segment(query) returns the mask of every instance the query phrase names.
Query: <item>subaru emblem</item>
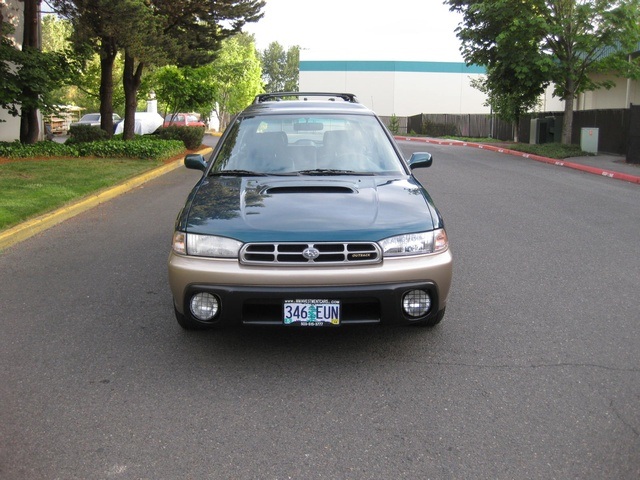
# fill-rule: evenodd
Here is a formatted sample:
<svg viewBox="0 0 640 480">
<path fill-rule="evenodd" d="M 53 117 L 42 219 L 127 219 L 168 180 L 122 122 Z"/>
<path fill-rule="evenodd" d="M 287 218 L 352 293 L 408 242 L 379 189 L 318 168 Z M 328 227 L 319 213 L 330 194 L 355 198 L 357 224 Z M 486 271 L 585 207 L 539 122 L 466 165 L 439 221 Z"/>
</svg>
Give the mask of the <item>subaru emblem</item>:
<svg viewBox="0 0 640 480">
<path fill-rule="evenodd" d="M 310 247 L 305 249 L 302 253 L 302 255 L 305 259 L 310 260 L 314 260 L 319 257 L 320 253 L 316 248 Z"/>
</svg>

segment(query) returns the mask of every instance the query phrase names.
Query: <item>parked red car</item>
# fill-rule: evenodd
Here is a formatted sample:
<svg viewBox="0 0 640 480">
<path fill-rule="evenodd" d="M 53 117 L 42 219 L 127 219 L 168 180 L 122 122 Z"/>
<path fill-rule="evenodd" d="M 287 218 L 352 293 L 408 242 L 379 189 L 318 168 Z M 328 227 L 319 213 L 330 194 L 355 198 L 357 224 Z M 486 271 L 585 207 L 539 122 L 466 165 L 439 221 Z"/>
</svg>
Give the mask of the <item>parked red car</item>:
<svg viewBox="0 0 640 480">
<path fill-rule="evenodd" d="M 171 125 L 178 126 L 188 126 L 205 127 L 205 124 L 194 115 L 185 113 L 177 113 L 175 114 L 170 114 L 166 115 L 164 120 L 163 127 L 167 127 Z"/>
</svg>

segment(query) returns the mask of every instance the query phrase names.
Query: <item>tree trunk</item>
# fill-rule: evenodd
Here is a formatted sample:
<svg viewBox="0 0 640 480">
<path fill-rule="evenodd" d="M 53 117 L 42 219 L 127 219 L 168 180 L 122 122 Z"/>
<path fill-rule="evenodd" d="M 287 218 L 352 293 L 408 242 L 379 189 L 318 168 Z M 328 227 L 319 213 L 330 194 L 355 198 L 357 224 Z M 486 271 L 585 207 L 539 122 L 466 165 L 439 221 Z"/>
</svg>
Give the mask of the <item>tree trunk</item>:
<svg viewBox="0 0 640 480">
<path fill-rule="evenodd" d="M 30 49 L 40 49 L 39 34 L 39 20 L 40 0 L 24 0 L 24 29 L 22 49 L 24 51 Z M 21 111 L 20 140 L 21 143 L 33 144 L 37 142 L 40 134 L 38 112 L 37 108 L 22 105 Z M 22 93 L 24 98 L 32 98 L 35 94 L 31 89 L 24 87 Z"/>
<path fill-rule="evenodd" d="M 140 86 L 142 73 L 144 65 L 142 61 L 135 68 L 135 58 L 131 55 L 129 51 L 125 50 L 125 59 L 123 79 L 125 98 L 124 140 L 128 140 L 133 139 L 135 135 L 135 114 L 137 107 L 137 93 Z"/>
<path fill-rule="evenodd" d="M 101 39 L 100 63 L 101 67 L 100 92 L 100 99 L 101 129 L 107 132 L 110 139 L 113 135 L 114 131 L 113 118 L 113 67 L 115 59 L 117 55 L 117 49 L 115 39 L 110 37 Z"/>
<path fill-rule="evenodd" d="M 38 110 L 30 107 L 23 107 L 21 111 L 20 136 L 20 142 L 26 144 L 33 144 L 37 142 L 40 134 L 39 123 Z M 24 89 L 22 94 L 28 95 L 32 93 L 30 89 Z"/>
<path fill-rule="evenodd" d="M 564 114 L 561 143 L 565 145 L 570 145 L 572 140 L 573 115 L 574 111 L 573 109 L 575 96 L 575 89 L 573 81 L 569 79 L 566 89 L 564 110 Z"/>
</svg>

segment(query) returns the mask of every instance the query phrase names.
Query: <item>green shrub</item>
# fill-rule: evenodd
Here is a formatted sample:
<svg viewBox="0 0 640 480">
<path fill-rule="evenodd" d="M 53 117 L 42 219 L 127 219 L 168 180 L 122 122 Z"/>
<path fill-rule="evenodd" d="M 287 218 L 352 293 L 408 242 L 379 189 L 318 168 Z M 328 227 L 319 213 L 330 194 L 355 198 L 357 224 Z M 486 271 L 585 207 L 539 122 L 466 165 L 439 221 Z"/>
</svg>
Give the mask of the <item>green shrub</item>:
<svg viewBox="0 0 640 480">
<path fill-rule="evenodd" d="M 458 127 L 454 124 L 448 124 L 438 123 L 427 120 L 423 122 L 422 127 L 422 134 L 430 136 L 440 137 L 449 136 L 459 136 L 460 132 L 458 131 Z"/>
<path fill-rule="evenodd" d="M 78 143 L 74 144 L 62 144 L 50 141 L 38 142 L 34 144 L 22 144 L 18 141 L 10 142 L 0 142 L 0 157 L 15 158 L 83 157 L 117 158 L 156 159 L 167 159 L 184 152 L 185 147 L 181 140 L 161 140 L 151 136 L 145 136 L 126 141 L 120 139 Z"/>
<path fill-rule="evenodd" d="M 17 140 L 13 142 L 0 142 L 0 157 L 15 158 L 23 158 L 36 157 L 40 158 L 59 157 L 78 157 L 79 155 L 77 147 L 73 145 L 62 144 L 50 141 L 44 141 L 33 144 L 22 144 Z"/>
<path fill-rule="evenodd" d="M 539 144 L 529 145 L 531 144 L 516 143 L 518 144 L 513 144 L 508 147 L 510 149 L 542 156 L 555 159 L 563 159 L 573 157 L 591 155 L 582 151 L 580 145 L 566 145 L 558 143 Z"/>
<path fill-rule="evenodd" d="M 71 144 L 75 144 L 106 140 L 109 138 L 107 132 L 98 127 L 90 126 L 92 125 L 75 125 L 70 127 L 69 132 L 69 137 L 65 143 Z"/>
<path fill-rule="evenodd" d="M 400 122 L 398 118 L 395 114 L 392 114 L 391 118 L 390 119 L 388 128 L 393 135 L 398 135 L 400 127 Z"/>
<path fill-rule="evenodd" d="M 77 146 L 80 156 L 89 156 L 103 158 L 128 158 L 151 159 L 165 159 L 184 152 L 184 145 L 181 141 L 173 140 L 160 140 L 152 137 L 142 136 L 129 141 L 117 140 L 112 140 L 84 143 Z"/>
<path fill-rule="evenodd" d="M 185 126 L 175 126 L 173 125 L 168 127 L 159 129 L 158 135 L 161 139 L 168 140 L 181 140 L 186 148 L 192 150 L 199 148 L 201 146 L 204 135 L 205 129 L 204 127 Z"/>
</svg>

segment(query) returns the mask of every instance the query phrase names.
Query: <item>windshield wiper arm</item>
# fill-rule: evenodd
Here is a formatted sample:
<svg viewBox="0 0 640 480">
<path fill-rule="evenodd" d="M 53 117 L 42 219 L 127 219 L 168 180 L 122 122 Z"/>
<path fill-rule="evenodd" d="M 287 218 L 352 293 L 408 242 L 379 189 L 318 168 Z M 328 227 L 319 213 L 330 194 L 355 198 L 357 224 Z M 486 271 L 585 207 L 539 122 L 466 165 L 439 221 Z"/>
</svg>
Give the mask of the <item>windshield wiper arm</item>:
<svg viewBox="0 0 640 480">
<path fill-rule="evenodd" d="M 230 170 L 211 171 L 209 176 L 266 176 L 266 174 L 264 173 L 247 170 L 238 169 L 234 169 Z"/>
<path fill-rule="evenodd" d="M 332 169 L 310 169 L 308 170 L 303 170 L 298 172 L 299 174 L 304 175 L 372 175 L 369 173 L 361 172 L 357 172 L 352 170 Z"/>
</svg>

